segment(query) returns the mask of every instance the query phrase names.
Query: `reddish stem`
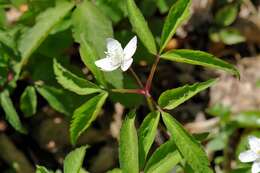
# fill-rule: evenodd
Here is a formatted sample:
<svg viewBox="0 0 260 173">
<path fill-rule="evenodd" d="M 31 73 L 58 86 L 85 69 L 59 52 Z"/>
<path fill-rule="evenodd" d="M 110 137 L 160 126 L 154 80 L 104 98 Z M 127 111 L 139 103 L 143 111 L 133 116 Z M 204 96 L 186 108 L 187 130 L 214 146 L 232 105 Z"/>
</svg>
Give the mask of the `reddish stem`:
<svg viewBox="0 0 260 173">
<path fill-rule="evenodd" d="M 138 94 L 145 95 L 145 91 L 142 89 L 113 89 L 110 91 L 120 93 L 127 93 Z"/>
<path fill-rule="evenodd" d="M 160 59 L 160 56 L 158 55 L 156 55 L 156 58 L 154 63 L 151 69 L 148 79 L 146 83 L 145 89 L 146 93 L 149 93 L 150 91 L 153 78 L 158 64 Z"/>
</svg>

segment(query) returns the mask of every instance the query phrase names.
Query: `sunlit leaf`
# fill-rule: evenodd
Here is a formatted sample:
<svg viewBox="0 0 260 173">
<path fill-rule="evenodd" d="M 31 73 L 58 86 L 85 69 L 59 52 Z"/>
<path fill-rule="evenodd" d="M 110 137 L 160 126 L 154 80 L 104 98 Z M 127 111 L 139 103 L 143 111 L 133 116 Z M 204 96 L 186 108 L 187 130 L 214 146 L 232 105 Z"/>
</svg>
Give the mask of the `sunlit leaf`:
<svg viewBox="0 0 260 173">
<path fill-rule="evenodd" d="M 152 34 L 146 21 L 141 12 L 136 5 L 134 0 L 127 0 L 127 4 L 128 14 L 129 19 L 134 31 L 138 36 L 150 53 L 155 54 L 157 53 L 156 45 Z"/>
<path fill-rule="evenodd" d="M 158 147 L 156 150 L 152 155 L 151 157 L 147 163 L 145 168 L 144 173 L 169 173 L 182 159 L 182 158 L 176 147 L 176 146 L 172 140 L 170 140 Z"/>
<path fill-rule="evenodd" d="M 3 111 L 4 109 L 6 119 L 11 125 L 13 128 L 19 132 L 24 134 L 28 132 L 27 131 L 23 126 L 17 113 L 11 99 L 7 90 L 6 90 L 0 93 L 0 101 Z"/>
<path fill-rule="evenodd" d="M 38 16 L 36 23 L 33 27 L 27 30 L 22 36 L 20 41 L 18 45 L 18 48 L 21 53 L 22 57 L 22 63 L 25 63 L 27 60 L 31 55 L 40 45 L 45 39 L 51 31 L 56 25 L 56 24 L 60 22 L 64 17 L 74 6 L 74 3 L 64 2 L 63 3 L 59 3 L 56 7 L 48 9 L 44 12 Z"/>
<path fill-rule="evenodd" d="M 98 86 L 91 82 L 87 80 L 77 76 L 66 69 L 60 64 L 55 60 L 54 59 L 53 69 L 54 67 L 54 72 L 59 83 L 65 88 L 80 95 L 86 95 L 102 91 Z"/>
<path fill-rule="evenodd" d="M 88 146 L 85 146 L 78 148 L 69 153 L 65 158 L 64 163 L 64 173 L 80 173 L 80 170 L 82 166 L 86 151 L 87 147 Z"/>
<path fill-rule="evenodd" d="M 161 40 L 160 53 L 162 53 L 162 52 L 169 41 L 175 33 L 177 29 L 189 15 L 189 11 L 190 0 L 179 0 L 174 3 L 169 12 L 163 27 L 162 35 L 161 36 Z"/>
<path fill-rule="evenodd" d="M 75 145 L 76 141 L 81 134 L 86 130 L 97 117 L 108 95 L 108 93 L 104 92 L 90 99 L 89 100 L 74 111 L 71 123 L 70 130 L 71 143 Z"/>
<path fill-rule="evenodd" d="M 135 125 L 135 119 L 136 113 L 135 115 L 135 110 L 132 110 L 126 117 L 120 130 L 119 152 L 119 157 L 120 167 L 123 173 L 139 173 L 138 154 L 138 139 L 136 130 Z"/>
<path fill-rule="evenodd" d="M 36 166 L 36 173 L 51 173 L 51 172 L 47 170 L 48 169 L 42 166 Z"/>
<path fill-rule="evenodd" d="M 192 85 L 185 85 L 182 87 L 177 88 L 165 91 L 160 96 L 158 102 L 161 107 L 168 110 L 176 108 L 176 107 L 189 99 L 198 93 L 206 89 L 216 83 L 216 79 L 212 79 L 205 82 L 197 83 L 196 83 Z"/>
<path fill-rule="evenodd" d="M 220 69 L 235 75 L 238 77 L 239 77 L 239 73 L 237 69 L 232 65 L 208 53 L 202 51 L 183 49 L 177 49 L 179 50 L 174 50 L 167 52 L 160 56 L 164 59 L 166 59 L 172 61 L 185 63 L 194 65 L 198 65 L 215 69 Z"/>
<path fill-rule="evenodd" d="M 35 88 L 31 86 L 28 86 L 24 91 L 20 99 L 20 107 L 22 111 L 26 117 L 29 117 L 35 114 L 36 113 L 37 103 L 37 96 L 35 90 Z"/>
<path fill-rule="evenodd" d="M 210 165 L 206 154 L 201 145 L 184 129 L 182 125 L 169 114 L 165 112 L 162 113 L 163 121 L 171 135 L 172 140 L 174 141 L 179 151 L 184 158 L 194 171 L 195 170 L 199 173 L 213 173 L 209 166 Z"/>
<path fill-rule="evenodd" d="M 139 163 L 141 168 L 143 168 L 148 153 L 153 143 L 155 136 L 156 136 L 157 128 L 159 121 L 160 117 L 160 113 L 157 111 L 155 112 L 153 112 L 149 113 L 143 121 L 138 131 L 138 135 L 139 151 Z"/>
</svg>

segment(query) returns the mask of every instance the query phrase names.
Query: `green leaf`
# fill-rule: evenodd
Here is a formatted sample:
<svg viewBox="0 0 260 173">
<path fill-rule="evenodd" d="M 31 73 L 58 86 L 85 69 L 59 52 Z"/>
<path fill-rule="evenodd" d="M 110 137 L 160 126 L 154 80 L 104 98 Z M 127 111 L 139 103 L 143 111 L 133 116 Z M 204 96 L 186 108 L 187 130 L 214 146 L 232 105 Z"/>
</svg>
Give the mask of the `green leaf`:
<svg viewBox="0 0 260 173">
<path fill-rule="evenodd" d="M 111 1 L 103 0 L 97 0 L 96 3 L 96 4 L 100 10 L 101 9 L 113 22 L 113 23 L 117 23 L 125 17 L 127 16 L 127 12 L 125 0 L 117 1 L 119 0 L 109 0 Z"/>
<path fill-rule="evenodd" d="M 194 173 L 195 171 L 187 164 L 185 164 L 183 170 L 185 173 Z"/>
<path fill-rule="evenodd" d="M 219 34 L 221 41 L 226 44 L 229 45 L 237 44 L 242 42 L 246 41 L 246 38 L 235 28 L 225 28 L 221 30 Z"/>
<path fill-rule="evenodd" d="M 8 47 L 14 50 L 16 49 L 16 44 L 14 40 L 10 34 L 9 36 L 9 33 L 5 31 L 1 30 L 0 31 L 0 42 L 4 44 Z"/>
<path fill-rule="evenodd" d="M 4 8 L 1 7 L 2 4 L 3 6 L 5 5 L 0 3 L 0 25 L 1 27 L 5 27 L 7 22 L 6 12 Z"/>
<path fill-rule="evenodd" d="M 68 116 L 71 116 L 75 108 L 77 108 L 85 99 L 84 100 L 80 97 L 77 95 L 65 90 L 61 88 L 57 88 L 50 86 L 46 85 L 36 86 L 37 91 L 39 92 L 41 96 L 45 98 L 51 107 L 55 109 L 55 110 Z"/>
<path fill-rule="evenodd" d="M 80 95 L 86 95 L 94 93 L 100 92 L 102 91 L 98 86 L 91 82 L 87 80 L 77 76 L 66 69 L 60 64 L 58 63 L 56 59 L 54 59 L 54 61 L 53 66 L 55 75 L 58 82 L 60 84 L 65 88 Z"/>
<path fill-rule="evenodd" d="M 236 169 L 230 171 L 230 173 L 251 173 L 251 166 L 247 166 L 247 167 L 240 168 L 236 168 Z"/>
<path fill-rule="evenodd" d="M 154 38 L 145 19 L 135 3 L 135 1 L 133 0 L 127 0 L 127 4 L 128 14 L 129 19 L 134 31 L 135 31 L 138 36 L 150 53 L 155 54 L 157 54 L 157 50 Z"/>
<path fill-rule="evenodd" d="M 156 2 L 156 4 L 161 14 L 162 13 L 166 13 L 168 11 L 169 7 L 166 0 L 155 0 Z"/>
<path fill-rule="evenodd" d="M 13 5 L 17 8 L 22 5 L 28 2 L 26 1 L 28 0 L 10 0 Z"/>
<path fill-rule="evenodd" d="M 108 96 L 108 92 L 104 92 L 92 98 L 78 108 L 74 111 L 71 123 L 70 130 L 71 143 L 74 144 L 75 144 L 77 139 L 91 124 L 97 117 L 105 101 Z"/>
<path fill-rule="evenodd" d="M 221 117 L 229 117 L 231 113 L 230 107 L 224 105 L 220 103 L 217 103 L 215 104 L 210 107 L 206 109 L 206 113 L 212 116 Z"/>
<path fill-rule="evenodd" d="M 220 69 L 235 75 L 238 77 L 239 77 L 239 71 L 232 65 L 208 53 L 202 51 L 183 49 L 177 49 L 179 50 L 174 50 L 167 52 L 160 56 L 164 59 L 173 61 L 178 62 L 186 63 L 194 65 L 198 65 L 215 69 Z"/>
<path fill-rule="evenodd" d="M 40 54 L 45 56 L 47 57 L 51 57 L 53 60 L 53 57 L 56 57 L 60 59 L 63 58 L 64 58 L 65 53 L 68 57 L 69 55 L 69 53 L 65 51 L 69 49 L 73 46 L 74 41 L 71 32 L 72 31 L 68 28 L 67 30 L 58 32 L 54 34 L 52 33 L 49 34 L 49 35 L 42 43 L 38 48 L 37 51 L 37 55 L 34 56 L 38 56 Z M 30 59 L 30 62 L 32 58 L 33 60 L 33 55 Z M 59 23 L 60 24 L 64 23 L 63 22 L 63 21 Z M 36 57 L 39 58 L 40 60 L 40 57 Z M 45 57 L 43 58 L 47 59 Z"/>
<path fill-rule="evenodd" d="M 76 9 L 73 12 L 72 16 L 73 32 L 75 40 L 79 43 L 82 43 L 83 40 L 88 42 L 97 52 L 98 57 L 103 59 L 104 54 L 105 49 L 106 51 L 106 38 L 114 37 L 113 36 L 113 32 L 112 23 L 91 1 L 82 1 L 84 2 L 78 4 Z"/>
<path fill-rule="evenodd" d="M 221 121 L 221 122 L 225 123 L 229 122 L 231 114 L 231 112 L 230 107 L 224 105 L 219 103 L 217 103 L 206 109 L 206 113 L 212 116 L 215 116 L 220 117 Z"/>
<path fill-rule="evenodd" d="M 205 141 L 208 137 L 210 133 L 208 132 L 203 132 L 201 133 L 194 133 L 192 134 L 196 140 L 201 142 Z"/>
<path fill-rule="evenodd" d="M 88 43 L 87 42 L 83 37 L 81 37 L 80 48 L 80 53 L 81 59 L 86 66 L 92 73 L 97 80 L 101 85 L 106 86 L 106 81 L 104 75 L 104 73 L 99 69 L 97 67 L 94 62 L 96 61 L 98 56 L 94 48 Z"/>
<path fill-rule="evenodd" d="M 256 87 L 259 88 L 260 88 L 260 79 L 258 79 L 255 84 Z"/>
<path fill-rule="evenodd" d="M 132 110 L 126 117 L 124 121 L 120 130 L 119 152 L 119 157 L 120 167 L 123 173 L 139 173 L 138 154 L 138 139 L 136 130 L 135 125 L 135 119 L 136 113 L 135 115 L 135 110 Z"/>
<path fill-rule="evenodd" d="M 166 91 L 161 94 L 158 101 L 159 104 L 162 108 L 170 110 L 175 108 L 189 99 L 198 93 L 206 89 L 216 83 L 217 80 L 216 79 L 212 79 L 207 81 L 206 82 L 196 83 L 192 85 L 185 85 L 181 87 L 169 90 Z"/>
<path fill-rule="evenodd" d="M 63 103 L 61 99 L 60 98 L 64 93 L 63 94 L 62 90 L 57 89 L 57 88 L 45 85 L 41 86 L 37 86 L 37 90 L 40 94 L 43 97 L 47 100 L 51 107 L 52 107 L 59 112 L 63 113 L 69 116 L 70 112 L 67 108 Z"/>
<path fill-rule="evenodd" d="M 87 147 L 88 146 L 85 146 L 78 148 L 69 153 L 65 158 L 64 163 L 64 173 L 80 173 L 80 170 L 82 166 L 86 151 Z"/>
<path fill-rule="evenodd" d="M 170 140 L 158 147 L 151 157 L 147 163 L 145 169 L 144 168 L 144 173 L 169 173 L 182 159 L 182 158 L 176 147 L 176 146 L 173 141 L 174 140 Z"/>
<path fill-rule="evenodd" d="M 122 173 L 121 169 L 117 168 L 114 169 L 107 172 L 108 173 Z"/>
<path fill-rule="evenodd" d="M 3 110 L 4 110 L 7 121 L 10 123 L 13 128 L 19 132 L 24 134 L 28 132 L 27 131 L 23 126 L 17 113 L 11 99 L 7 90 L 6 90 L 1 93 L 0 94 L 0 102 Z"/>
<path fill-rule="evenodd" d="M 179 151 L 187 162 L 192 168 L 194 170 L 199 173 L 213 173 L 213 172 L 209 167 L 209 162 L 206 154 L 202 148 L 202 146 L 183 128 L 181 124 L 177 121 L 169 114 L 165 112 L 162 112 L 163 121 L 171 134 L 171 137 L 175 143 Z"/>
<path fill-rule="evenodd" d="M 156 136 L 157 128 L 159 122 L 160 116 L 160 114 L 157 110 L 156 112 L 153 112 L 149 113 L 143 121 L 138 131 L 138 135 L 139 151 L 139 162 L 140 168 L 143 168 L 144 166 L 147 155 L 153 143 L 155 136 Z"/>
<path fill-rule="evenodd" d="M 36 169 L 36 173 L 51 173 L 51 172 L 47 170 L 48 169 L 42 166 L 38 166 L 37 164 Z"/>
<path fill-rule="evenodd" d="M 109 84 L 115 88 L 123 88 L 124 86 L 124 81 L 123 83 L 124 78 L 123 74 L 121 70 L 117 69 L 117 70 L 109 72 L 104 72 L 104 75 L 107 82 Z"/>
<path fill-rule="evenodd" d="M 79 173 L 91 173 L 89 172 L 83 168 L 81 168 Z"/>
<path fill-rule="evenodd" d="M 35 90 L 35 88 L 31 86 L 28 86 L 24 91 L 20 99 L 20 108 L 24 114 L 26 116 L 24 117 L 29 117 L 35 114 L 36 113 L 37 103 L 37 96 Z"/>
<path fill-rule="evenodd" d="M 234 131 L 233 128 L 234 130 L 234 128 L 230 126 L 225 126 L 227 127 L 222 128 L 220 132 L 211 140 L 208 142 L 206 146 L 207 150 L 207 151 L 212 152 L 220 151 L 222 150 L 226 147 L 228 147 L 228 142 L 231 135 Z"/>
<path fill-rule="evenodd" d="M 167 44 L 172 37 L 175 33 L 177 29 L 187 17 L 188 17 L 189 13 L 190 0 L 179 0 L 175 2 L 171 8 L 164 24 L 162 33 L 161 38 L 160 54 L 161 53 L 162 53 Z"/>
<path fill-rule="evenodd" d="M 35 25 L 31 28 L 26 31 L 22 36 L 20 42 L 19 40 L 18 48 L 21 53 L 22 57 L 22 63 L 25 63 L 27 60 L 31 55 L 40 45 L 46 38 L 51 31 L 65 16 L 74 6 L 74 3 L 64 2 L 63 3 L 59 3 L 56 7 L 48 9 L 37 17 L 37 21 Z"/>
<path fill-rule="evenodd" d="M 238 127 L 251 128 L 259 128 L 260 126 L 260 111 L 244 111 L 246 112 L 242 112 L 233 116 L 232 117 L 232 121 L 236 122 L 236 124 Z"/>
<path fill-rule="evenodd" d="M 224 7 L 217 11 L 215 18 L 216 23 L 223 26 L 228 26 L 234 22 L 238 14 L 238 5 L 236 4 L 228 4 L 230 5 L 225 5 Z"/>
<path fill-rule="evenodd" d="M 208 35 L 211 41 L 216 43 L 221 42 L 220 38 L 219 29 L 213 28 L 215 27 L 211 27 L 210 29 L 209 27 Z"/>
</svg>

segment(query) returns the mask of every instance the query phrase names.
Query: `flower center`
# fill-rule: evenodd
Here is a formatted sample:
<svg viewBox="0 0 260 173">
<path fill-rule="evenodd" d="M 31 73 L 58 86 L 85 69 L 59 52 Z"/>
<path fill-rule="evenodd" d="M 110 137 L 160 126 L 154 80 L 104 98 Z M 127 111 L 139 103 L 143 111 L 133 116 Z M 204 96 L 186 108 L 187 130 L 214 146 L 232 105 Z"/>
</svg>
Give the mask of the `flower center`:
<svg viewBox="0 0 260 173">
<path fill-rule="evenodd" d="M 109 59 L 110 57 L 111 64 L 115 66 L 121 64 L 123 60 L 124 55 L 122 50 L 118 49 L 115 49 L 111 50 L 107 52 L 105 52 L 107 55 Z"/>
<path fill-rule="evenodd" d="M 256 153 L 260 156 L 260 149 L 258 150 L 257 151 Z"/>
</svg>

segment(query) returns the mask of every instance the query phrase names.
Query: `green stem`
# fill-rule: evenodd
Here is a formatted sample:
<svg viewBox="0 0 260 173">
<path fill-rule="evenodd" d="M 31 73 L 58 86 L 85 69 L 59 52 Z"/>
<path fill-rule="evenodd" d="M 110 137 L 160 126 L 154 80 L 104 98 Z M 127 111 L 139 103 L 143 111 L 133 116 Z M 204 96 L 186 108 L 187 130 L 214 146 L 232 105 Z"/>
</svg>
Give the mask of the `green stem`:
<svg viewBox="0 0 260 173">
<path fill-rule="evenodd" d="M 144 88 L 144 86 L 141 81 L 140 79 L 133 69 L 130 67 L 129 69 L 131 73 L 137 82 L 140 87 L 143 88 Z"/>
<path fill-rule="evenodd" d="M 145 98 L 146 97 L 147 104 L 150 110 L 152 111 L 156 110 L 155 109 L 153 102 L 153 98 L 151 96 L 147 96 L 146 94 Z"/>
<path fill-rule="evenodd" d="M 158 111 L 162 113 L 163 111 L 163 110 L 157 103 L 154 99 L 151 99 L 151 100 L 155 106 Z"/>
<path fill-rule="evenodd" d="M 145 95 L 145 92 L 141 89 L 111 89 L 112 92 L 123 93 L 127 93 L 138 94 Z"/>
</svg>

